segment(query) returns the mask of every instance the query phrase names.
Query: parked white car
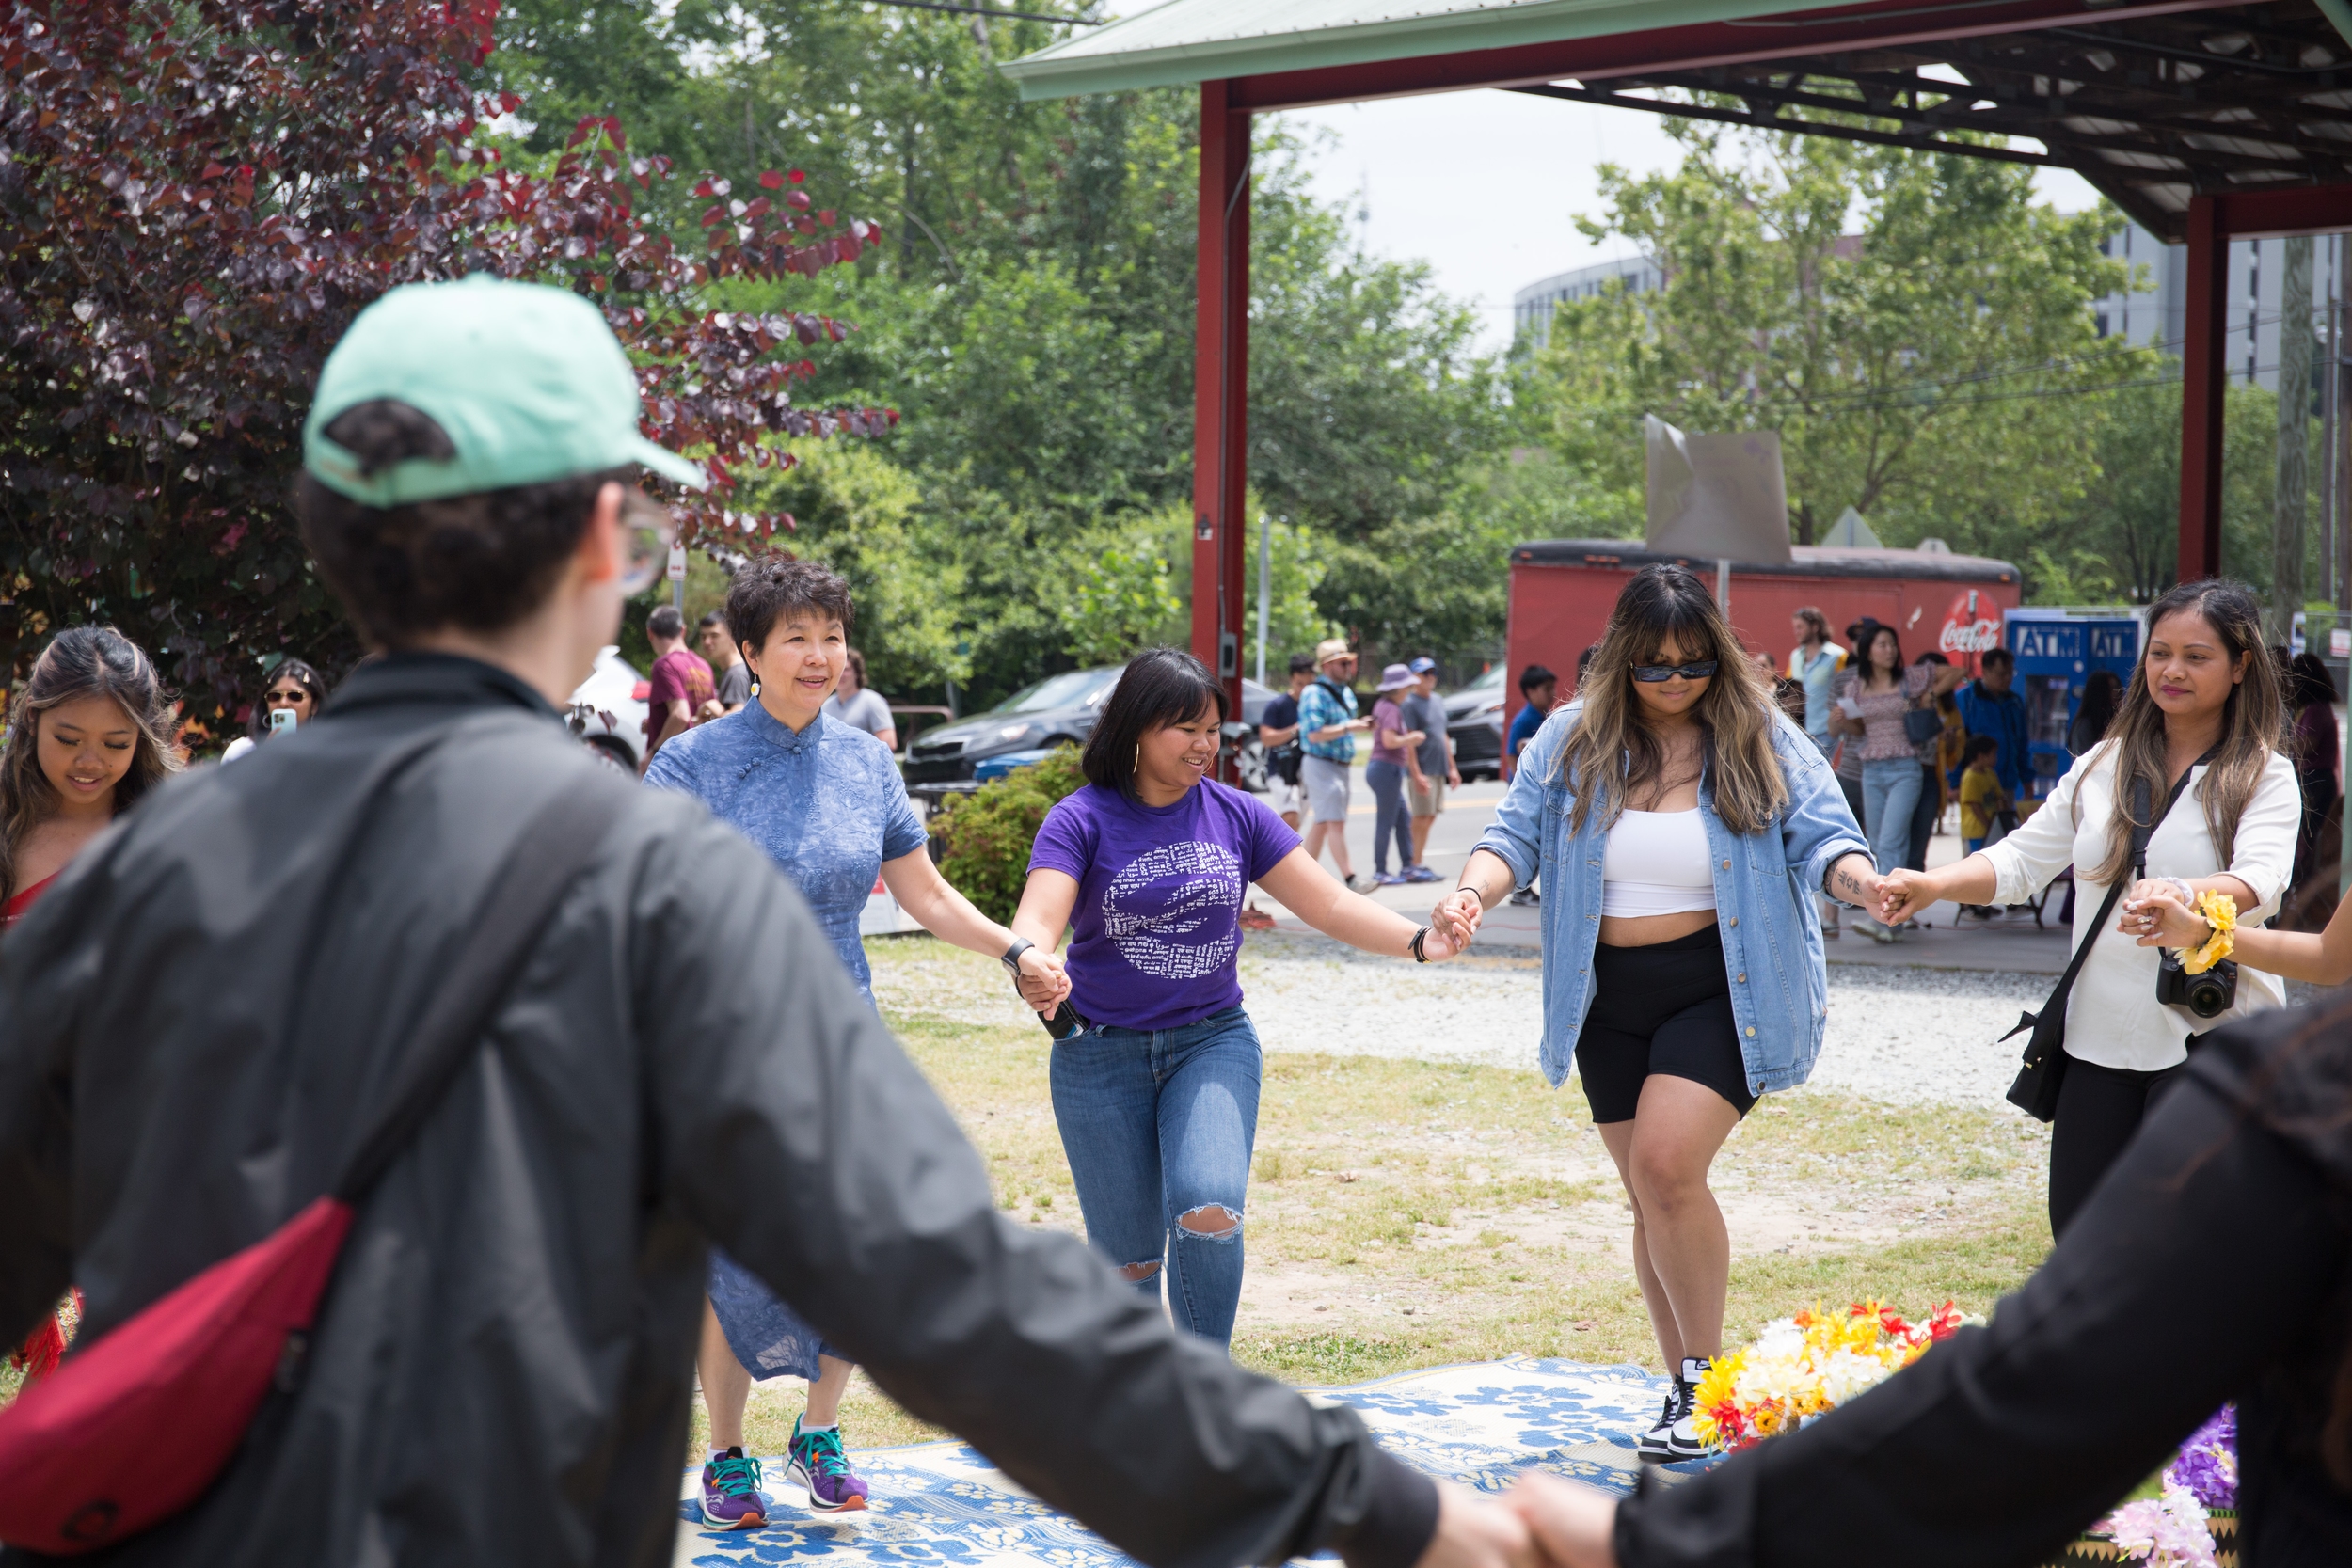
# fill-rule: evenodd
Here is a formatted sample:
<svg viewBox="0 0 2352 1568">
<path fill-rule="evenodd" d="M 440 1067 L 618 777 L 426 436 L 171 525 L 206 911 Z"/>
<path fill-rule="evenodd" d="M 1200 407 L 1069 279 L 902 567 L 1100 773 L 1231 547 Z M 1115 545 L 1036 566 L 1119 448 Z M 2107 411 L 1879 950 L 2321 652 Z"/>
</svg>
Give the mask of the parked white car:
<svg viewBox="0 0 2352 1568">
<path fill-rule="evenodd" d="M 634 774 L 643 768 L 649 679 L 620 657 L 618 645 L 609 645 L 599 650 L 592 674 L 571 695 L 568 721 L 574 733 Z"/>
</svg>

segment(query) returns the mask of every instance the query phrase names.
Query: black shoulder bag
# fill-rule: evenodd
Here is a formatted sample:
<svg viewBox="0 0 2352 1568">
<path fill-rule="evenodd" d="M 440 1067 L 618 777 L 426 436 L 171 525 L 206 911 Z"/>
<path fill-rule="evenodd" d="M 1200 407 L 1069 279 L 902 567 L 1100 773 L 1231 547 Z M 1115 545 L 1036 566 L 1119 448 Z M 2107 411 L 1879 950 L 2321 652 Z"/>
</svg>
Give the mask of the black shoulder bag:
<svg viewBox="0 0 2352 1568">
<path fill-rule="evenodd" d="M 2181 796 L 2199 765 L 2210 760 L 2210 752 L 2185 771 L 2166 798 L 2163 810 L 2133 830 L 2131 875 L 2112 885 L 2101 906 L 2091 932 L 2075 946 L 2069 964 L 2039 1013 L 2022 1012 L 2020 1023 L 2001 1038 L 2004 1042 L 2021 1032 L 2030 1031 L 2020 1071 L 2007 1094 L 2008 1100 L 2044 1124 L 2054 1120 L 2067 1060 L 2064 1049 L 2067 1006 L 2073 984 L 2092 944 L 2101 938 L 2127 883 L 2143 876 L 2147 844 L 2154 830 Z M 2145 817 L 2151 791 L 2145 777 L 2134 780 L 2133 817 Z"/>
</svg>

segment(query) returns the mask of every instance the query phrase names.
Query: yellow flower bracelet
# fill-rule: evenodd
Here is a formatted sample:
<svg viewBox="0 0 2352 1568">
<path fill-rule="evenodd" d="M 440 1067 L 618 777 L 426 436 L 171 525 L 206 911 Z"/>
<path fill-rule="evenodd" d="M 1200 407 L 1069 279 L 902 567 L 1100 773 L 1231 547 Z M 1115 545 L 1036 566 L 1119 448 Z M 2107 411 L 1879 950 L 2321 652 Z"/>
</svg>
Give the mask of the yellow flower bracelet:
<svg viewBox="0 0 2352 1568">
<path fill-rule="evenodd" d="M 2233 950 L 2236 906 L 2233 895 L 2209 891 L 2199 893 L 2195 908 L 2208 922 L 2211 933 L 2203 944 L 2184 954 L 2183 968 L 2187 974 L 2201 974 L 2230 956 Z"/>
</svg>

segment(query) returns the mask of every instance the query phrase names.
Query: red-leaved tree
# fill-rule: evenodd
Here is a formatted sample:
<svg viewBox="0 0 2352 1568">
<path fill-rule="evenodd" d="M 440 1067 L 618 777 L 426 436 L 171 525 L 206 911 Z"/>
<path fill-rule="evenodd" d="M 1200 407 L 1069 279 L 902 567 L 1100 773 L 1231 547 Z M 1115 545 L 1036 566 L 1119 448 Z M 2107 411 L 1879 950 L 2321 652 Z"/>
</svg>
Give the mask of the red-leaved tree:
<svg viewBox="0 0 2352 1568">
<path fill-rule="evenodd" d="M 683 249 L 637 214 L 635 198 L 672 172 L 664 158 L 630 155 L 617 121 L 583 121 L 551 169 L 507 167 L 483 124 L 522 103 L 475 92 L 469 80 L 488 52 L 496 0 L 0 0 L 0 672 L 20 671 L 55 627 L 110 621 L 158 653 L 196 710 L 233 715 L 257 690 L 269 655 L 298 654 L 333 670 L 358 652 L 307 561 L 288 505 L 310 390 L 327 353 L 357 311 L 393 285 L 482 272 L 562 285 L 597 299 L 639 368 L 649 436 L 705 461 L 712 490 L 671 497 L 691 544 L 764 541 L 789 518 L 747 515 L 734 503 L 742 470 L 790 464 L 776 436 L 882 433 L 894 410 L 803 410 L 789 393 L 813 369 L 803 351 L 847 330 L 822 316 L 719 313 L 704 307 L 712 279 L 815 275 L 876 243 L 876 227 L 814 209 L 796 170 L 767 173 L 743 196 L 706 177 L 702 245 Z"/>
</svg>

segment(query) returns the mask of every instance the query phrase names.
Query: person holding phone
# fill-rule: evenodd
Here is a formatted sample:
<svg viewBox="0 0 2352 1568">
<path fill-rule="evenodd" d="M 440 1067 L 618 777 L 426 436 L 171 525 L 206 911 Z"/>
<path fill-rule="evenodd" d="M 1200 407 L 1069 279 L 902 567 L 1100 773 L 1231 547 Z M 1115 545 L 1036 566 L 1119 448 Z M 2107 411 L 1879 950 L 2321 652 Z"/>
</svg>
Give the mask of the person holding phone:
<svg viewBox="0 0 2352 1568">
<path fill-rule="evenodd" d="M 1038 832 L 1013 931 L 1048 953 L 1071 931 L 1069 1011 L 1050 1062 L 1052 1101 L 1090 1243 L 1142 1294 L 1157 1302 L 1165 1265 L 1168 1306 L 1178 1326 L 1222 1345 L 1231 1339 L 1243 1278 L 1245 1202 L 1258 1109 L 1261 1048 L 1239 986 L 1240 907 L 1253 882 L 1315 929 L 1368 952 L 1433 962 L 1454 956 L 1454 943 L 1335 882 L 1258 797 L 1210 779 L 1226 710 L 1225 689 L 1193 655 L 1163 646 L 1137 655 L 1114 687 L 1082 755 L 1088 784 L 1055 805 Z M 1044 997 L 1025 982 L 1024 996 L 1043 1006 Z"/>
<path fill-rule="evenodd" d="M 221 755 L 223 763 L 243 757 L 262 741 L 278 735 L 288 734 L 315 719 L 326 705 L 326 686 L 316 671 L 302 659 L 287 657 L 272 670 L 262 701 L 254 706 L 247 734 L 231 741 Z"/>
</svg>

